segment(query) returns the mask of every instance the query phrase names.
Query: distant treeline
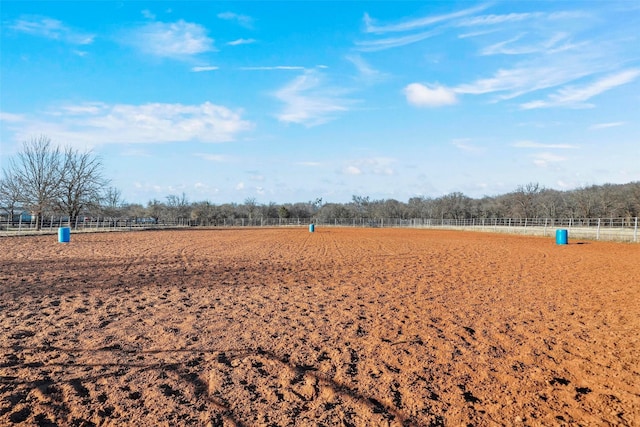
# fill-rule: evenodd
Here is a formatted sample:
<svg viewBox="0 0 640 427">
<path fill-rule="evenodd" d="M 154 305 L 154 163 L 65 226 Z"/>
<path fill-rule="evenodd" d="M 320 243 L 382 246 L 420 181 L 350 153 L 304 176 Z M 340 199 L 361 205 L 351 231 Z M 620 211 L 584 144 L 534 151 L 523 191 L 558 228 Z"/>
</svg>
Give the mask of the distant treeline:
<svg viewBox="0 0 640 427">
<path fill-rule="evenodd" d="M 48 216 L 66 216 L 71 224 L 82 218 L 100 217 L 149 219 L 153 222 L 185 220 L 198 224 L 219 224 L 226 220 L 245 218 L 251 220 L 279 218 L 317 219 L 323 221 L 351 219 L 467 219 L 514 218 L 632 218 L 640 216 L 640 181 L 617 185 L 611 184 L 587 186 L 569 191 L 559 191 L 545 188 L 537 183 L 521 185 L 511 192 L 503 195 L 475 199 L 458 192 L 434 198 L 421 196 L 410 198 L 407 203 L 392 199 L 373 200 L 368 196 L 354 195 L 349 203 L 326 203 L 320 198 L 307 202 L 278 204 L 274 203 L 260 204 L 253 198 L 248 198 L 241 204 L 234 203 L 216 204 L 206 201 L 190 202 L 186 194 L 166 196 L 165 200 L 150 200 L 146 206 L 122 202 L 120 189 L 108 186 L 111 180 L 105 179 L 102 162 L 90 152 L 81 153 L 68 147 L 64 149 L 54 146 L 46 135 L 25 142 L 22 149 L 2 171 L 0 178 L 0 216 L 14 222 L 16 217 L 40 223 Z"/>
<path fill-rule="evenodd" d="M 151 218 L 158 221 L 174 221 L 180 218 L 194 220 L 200 224 L 217 224 L 229 219 L 291 218 L 328 220 L 368 218 L 372 219 L 395 218 L 405 219 L 418 218 L 448 219 L 497 218 L 631 218 L 640 216 L 640 181 L 626 184 L 609 184 L 584 187 L 569 191 L 559 191 L 545 188 L 534 182 L 519 186 L 512 192 L 498 196 L 475 199 L 456 192 L 439 197 L 414 197 L 405 202 L 392 199 L 374 200 L 367 196 L 354 195 L 349 203 L 324 203 L 322 199 L 305 202 L 278 204 L 274 203 L 260 204 L 252 197 L 241 203 L 214 204 L 206 201 L 190 202 L 185 194 L 167 196 L 164 201 L 152 200 L 145 206 L 138 204 L 125 204 L 102 207 L 100 214 L 114 217 Z"/>
</svg>

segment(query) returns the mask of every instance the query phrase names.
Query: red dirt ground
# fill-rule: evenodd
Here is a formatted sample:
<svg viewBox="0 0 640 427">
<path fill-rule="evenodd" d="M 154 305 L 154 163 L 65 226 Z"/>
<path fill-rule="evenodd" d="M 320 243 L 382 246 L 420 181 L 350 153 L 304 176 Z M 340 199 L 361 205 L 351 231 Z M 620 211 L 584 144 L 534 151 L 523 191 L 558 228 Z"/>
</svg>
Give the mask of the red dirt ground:
<svg viewBox="0 0 640 427">
<path fill-rule="evenodd" d="M 0 425 L 78 426 L 101 425 L 319 426 L 602 425 L 640 425 L 640 245 L 596 242 L 558 246 L 549 238 L 410 229 L 355 229 L 321 228 L 312 233 L 304 229 L 202 230 L 88 234 L 72 234 L 70 244 L 59 244 L 54 236 L 0 238 Z"/>
</svg>

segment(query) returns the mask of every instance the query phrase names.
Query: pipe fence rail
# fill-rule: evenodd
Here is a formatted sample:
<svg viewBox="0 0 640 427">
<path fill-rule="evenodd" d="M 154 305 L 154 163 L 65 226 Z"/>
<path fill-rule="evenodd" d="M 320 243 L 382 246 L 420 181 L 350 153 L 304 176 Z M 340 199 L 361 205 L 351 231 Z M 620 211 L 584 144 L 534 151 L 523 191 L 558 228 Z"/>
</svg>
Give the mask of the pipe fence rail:
<svg viewBox="0 0 640 427">
<path fill-rule="evenodd" d="M 338 218 L 334 219 L 304 218 L 229 218 L 205 221 L 183 218 L 171 220 L 158 220 L 154 218 L 90 218 L 86 217 L 74 219 L 70 221 L 68 217 L 52 216 L 24 221 L 21 217 L 12 219 L 0 215 L 0 236 L 47 234 L 56 233 L 59 227 L 69 227 L 75 232 L 108 231 L 128 231 L 152 229 L 203 227 L 307 227 L 312 223 L 319 227 L 326 226 L 337 227 L 412 228 L 447 229 L 533 235 L 546 236 L 553 236 L 556 229 L 567 229 L 570 239 L 606 240 L 628 242 L 639 242 L 639 217 L 621 218 L 477 218 L 470 219 L 382 218 Z"/>
</svg>

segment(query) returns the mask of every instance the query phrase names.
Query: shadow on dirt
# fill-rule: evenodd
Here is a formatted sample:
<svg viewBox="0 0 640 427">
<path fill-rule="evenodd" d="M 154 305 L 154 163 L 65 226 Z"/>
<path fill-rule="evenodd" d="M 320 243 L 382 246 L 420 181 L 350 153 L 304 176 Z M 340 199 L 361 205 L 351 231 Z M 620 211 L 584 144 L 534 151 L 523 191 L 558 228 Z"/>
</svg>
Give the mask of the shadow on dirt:
<svg viewBox="0 0 640 427">
<path fill-rule="evenodd" d="M 378 414 L 389 422 L 394 421 L 406 426 L 420 425 L 396 409 L 384 404 L 373 395 L 368 395 L 324 375 L 315 366 L 294 364 L 287 355 L 280 355 L 259 347 L 255 349 L 212 349 L 130 350 L 117 344 L 95 349 L 67 348 L 53 346 L 29 347 L 17 345 L 0 348 L 4 354 L 0 368 L 10 368 L 15 375 L 0 376 L 0 396 L 15 403 L 33 401 L 26 398 L 33 390 L 52 398 L 39 404 L 51 405 L 50 409 L 63 424 L 68 421 L 85 425 L 95 425 L 90 420 L 66 419 L 70 412 L 67 401 L 59 396 L 62 385 L 70 387 L 85 404 L 93 404 L 88 387 L 101 379 L 127 376 L 133 379 L 148 376 L 143 374 L 156 371 L 158 378 L 167 378 L 167 372 L 177 375 L 181 382 L 188 385 L 189 390 L 172 383 L 160 383 L 161 392 L 165 397 L 177 399 L 179 403 L 208 412 L 212 426 L 234 425 L 240 427 L 249 425 L 232 405 L 224 399 L 212 395 L 209 384 L 200 376 L 204 361 L 202 355 L 212 356 L 211 363 L 217 364 L 223 369 L 234 369 L 234 362 L 249 357 L 253 357 L 274 362 L 283 369 L 293 371 L 299 380 L 304 377 L 312 378 L 322 387 L 330 388 L 335 394 L 368 407 L 373 414 Z M 130 359 L 141 359 L 145 356 L 157 356 L 181 354 L 199 356 L 179 363 L 167 363 L 163 362 L 149 363 L 134 361 L 105 363 L 59 362 L 48 360 L 47 353 L 68 354 L 72 360 L 87 355 L 94 358 L 97 353 L 116 361 L 120 356 Z M 25 362 L 21 354 L 25 352 L 42 354 L 42 362 Z M 105 411 L 103 407 L 96 412 L 102 417 L 100 422 L 108 422 L 113 409 Z M 14 418 L 28 412 L 27 416 L 36 411 L 23 407 L 11 414 Z M 130 392 L 128 399 L 140 399 L 140 392 Z M 56 367 L 61 368 L 60 372 L 52 374 L 50 369 Z M 0 417 L 8 412 L 0 410 Z M 58 425 L 49 419 L 49 425 Z M 260 369 L 261 363 L 253 367 Z M 79 372 L 88 372 L 83 375 Z M 100 396 L 96 399 L 101 402 Z"/>
</svg>

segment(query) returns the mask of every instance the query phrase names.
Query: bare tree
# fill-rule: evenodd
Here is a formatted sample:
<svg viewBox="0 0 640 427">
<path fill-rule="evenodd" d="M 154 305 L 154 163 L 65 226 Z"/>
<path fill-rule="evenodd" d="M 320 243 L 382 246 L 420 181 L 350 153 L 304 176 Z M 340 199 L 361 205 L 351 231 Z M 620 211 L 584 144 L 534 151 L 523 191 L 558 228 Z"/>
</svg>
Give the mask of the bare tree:
<svg viewBox="0 0 640 427">
<path fill-rule="evenodd" d="M 519 185 L 516 190 L 512 195 L 513 199 L 512 210 L 513 215 L 520 218 L 537 218 L 540 205 L 539 198 L 540 200 L 540 194 L 545 190 L 537 183 L 529 183 L 523 186 Z"/>
<path fill-rule="evenodd" d="M 366 218 L 371 216 L 371 201 L 369 196 L 365 196 L 353 195 L 352 197 L 352 201 L 350 205 L 357 217 L 362 217 Z"/>
<path fill-rule="evenodd" d="M 153 219 L 154 223 L 159 223 L 160 219 L 167 210 L 166 205 L 156 199 L 152 199 L 154 200 L 149 201 L 147 205 L 146 211 L 148 216 Z"/>
<path fill-rule="evenodd" d="M 438 217 L 445 219 L 465 219 L 471 217 L 471 199 L 460 192 L 453 192 L 438 198 L 434 200 L 435 207 L 434 212 L 439 213 Z"/>
<path fill-rule="evenodd" d="M 102 200 L 103 189 L 108 182 L 102 175 L 102 165 L 99 159 L 89 152 L 81 153 L 68 147 L 64 154 L 64 161 L 62 171 L 57 205 L 69 218 L 71 225 L 80 213 L 87 208 L 95 208 L 99 207 Z"/>
<path fill-rule="evenodd" d="M 207 200 L 203 202 L 197 202 L 192 204 L 190 208 L 191 208 L 190 219 L 197 221 L 198 225 L 211 225 L 215 220 L 215 206 Z"/>
<path fill-rule="evenodd" d="M 3 170 L 3 176 L 0 180 L 0 208 L 8 214 L 10 220 L 13 220 L 14 215 L 16 214 L 16 210 L 21 207 L 20 200 L 20 188 L 17 183 L 17 180 L 7 170 Z"/>
<path fill-rule="evenodd" d="M 252 220 L 257 209 L 257 203 L 255 198 L 253 197 L 247 197 L 244 202 L 244 206 L 246 210 L 248 213 L 248 220 Z"/>
<path fill-rule="evenodd" d="M 61 153 L 59 148 L 52 148 L 50 139 L 44 136 L 39 137 L 23 143 L 23 150 L 17 154 L 17 158 L 10 160 L 7 175 L 12 177 L 20 191 L 20 201 L 37 219 L 37 229 L 41 228 L 43 213 L 55 207 L 55 203 L 59 192 L 62 179 L 62 171 L 63 167 Z"/>
<path fill-rule="evenodd" d="M 184 191 L 181 196 L 175 195 L 170 195 L 166 197 L 167 201 L 167 209 L 168 213 L 171 217 L 171 221 L 176 221 L 180 218 L 188 218 L 190 215 L 190 208 L 188 199 Z"/>
<path fill-rule="evenodd" d="M 103 198 L 102 209 L 105 215 L 112 217 L 116 217 L 123 213 L 123 208 L 125 204 L 122 198 L 121 191 L 114 187 L 109 187 L 104 193 Z"/>
</svg>

